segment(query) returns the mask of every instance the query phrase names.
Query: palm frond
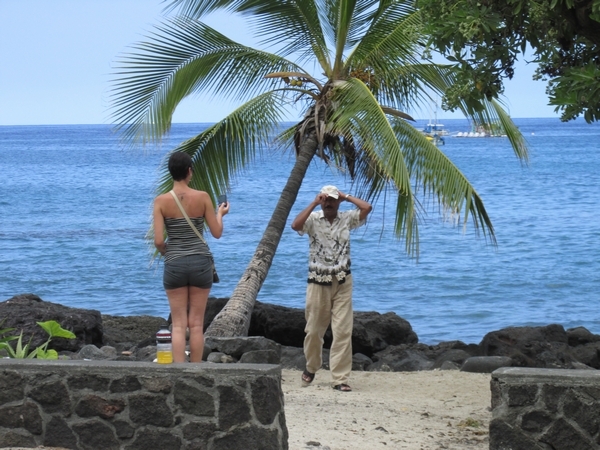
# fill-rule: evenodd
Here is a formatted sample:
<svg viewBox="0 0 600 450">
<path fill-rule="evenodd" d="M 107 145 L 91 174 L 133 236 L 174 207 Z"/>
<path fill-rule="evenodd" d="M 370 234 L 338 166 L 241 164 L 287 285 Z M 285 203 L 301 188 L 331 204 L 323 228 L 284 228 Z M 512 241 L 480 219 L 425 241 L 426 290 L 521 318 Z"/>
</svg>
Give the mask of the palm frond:
<svg viewBox="0 0 600 450">
<path fill-rule="evenodd" d="M 274 144 L 278 150 L 279 150 L 283 153 L 287 152 L 292 153 L 296 156 L 296 149 L 294 143 L 294 139 L 297 129 L 298 123 L 291 123 L 289 124 L 280 124 L 281 128 L 275 140 Z"/>
<path fill-rule="evenodd" d="M 182 143 L 173 150 L 187 152 L 193 159 L 193 175 L 190 186 L 196 189 L 208 192 L 215 201 L 218 194 L 228 191 L 232 179 L 254 160 L 257 155 L 273 141 L 278 125 L 284 118 L 284 98 L 279 91 L 271 91 L 256 97 L 238 108 L 222 120 L 206 129 L 196 136 Z M 172 187 L 173 182 L 168 170 L 167 163 L 170 152 L 161 165 L 161 177 L 158 187 L 158 193 L 168 192 Z"/>
<path fill-rule="evenodd" d="M 410 64 L 383 69 L 383 81 L 378 84 L 377 97 L 382 104 L 404 111 L 415 111 L 431 104 L 432 98 L 440 97 L 449 85 L 449 68 L 441 65 L 424 63 Z"/>
<path fill-rule="evenodd" d="M 263 38 L 262 44 L 278 48 L 277 53 L 285 57 L 294 54 L 299 57 L 298 61 L 316 58 L 325 72 L 330 74 L 331 68 L 326 42 L 321 25 L 321 19 L 317 3 L 313 0 L 281 0 L 270 2 L 258 2 L 254 0 L 222 0 L 218 1 L 204 0 L 173 0 L 169 8 L 171 10 L 178 9 L 183 16 L 199 20 L 209 13 L 222 9 L 234 13 L 240 13 L 248 18 L 253 26 L 256 36 Z"/>
<path fill-rule="evenodd" d="M 410 184 L 410 174 L 404 159 L 403 150 L 387 117 L 367 86 L 359 80 L 352 79 L 348 81 L 336 83 L 332 101 L 335 106 L 331 119 L 336 134 L 341 135 L 363 154 L 358 162 L 356 182 L 367 194 L 367 198 L 371 199 L 380 193 L 384 185 L 393 185 L 398 196 L 395 229 L 397 236 L 405 238 L 407 253 L 415 254 L 418 237 L 417 220 L 413 193 Z"/>
<path fill-rule="evenodd" d="M 495 99 L 483 100 L 476 109 L 467 105 L 465 102 L 460 103 L 459 107 L 462 113 L 473 122 L 476 127 L 481 126 L 485 127 L 498 126 L 505 132 L 517 157 L 521 162 L 526 164 L 528 162 L 529 154 L 526 141 L 516 126 L 499 101 Z M 415 76 L 415 80 L 420 80 L 425 86 L 429 92 L 441 96 L 454 82 L 456 73 L 454 66 L 450 65 L 428 64 L 413 67 Z M 429 95 L 430 102 L 433 96 Z"/>
<path fill-rule="evenodd" d="M 443 94 L 455 81 L 455 71 L 452 65 L 426 63 L 422 64 L 400 66 L 395 68 L 396 76 L 392 76 L 392 71 L 387 73 L 386 80 L 392 80 L 382 84 L 378 92 L 378 98 L 380 102 L 394 105 L 401 108 L 407 108 L 419 105 L 430 104 Z M 461 112 L 477 126 L 488 128 L 492 126 L 499 127 L 505 132 L 518 159 L 523 163 L 527 163 L 529 157 L 527 144 L 523 136 L 498 100 L 483 100 L 476 110 L 463 102 L 460 106 Z"/>
<path fill-rule="evenodd" d="M 523 163 L 527 165 L 529 158 L 529 151 L 524 137 L 519 130 L 498 100 L 482 100 L 479 108 L 475 110 L 463 103 L 459 106 L 462 111 L 472 122 L 476 129 L 480 127 L 485 129 L 498 128 L 505 133 L 510 142 L 516 157 Z"/>
<path fill-rule="evenodd" d="M 420 42 L 423 39 L 421 17 L 411 5 L 402 2 L 391 5 L 383 11 L 378 11 L 376 17 L 354 50 L 348 57 L 346 61 L 346 66 L 369 66 L 373 67 L 390 65 L 394 67 L 405 64 L 418 64 L 420 56 L 418 50 L 421 46 Z"/>
<path fill-rule="evenodd" d="M 415 119 L 411 116 L 401 111 L 388 107 L 382 106 L 382 111 L 386 114 L 394 116 L 415 122 Z"/>
<path fill-rule="evenodd" d="M 253 24 L 259 37 L 263 38 L 262 44 L 277 48 L 277 53 L 283 56 L 296 55 L 299 62 L 316 59 L 326 75 L 331 73 L 331 66 L 329 53 L 323 30 L 318 3 L 313 0 L 297 0 L 293 1 L 285 0 L 270 2 L 248 2 L 249 6 L 239 10 L 246 14 L 251 14 Z"/>
<path fill-rule="evenodd" d="M 408 3 L 395 3 L 384 11 L 377 11 L 377 18 L 355 49 L 349 56 L 346 62 L 346 69 L 350 72 L 363 70 L 369 74 L 371 88 L 379 102 L 401 110 L 408 110 L 429 101 L 426 92 L 433 89 L 442 94 L 448 83 L 440 83 L 446 78 L 444 72 L 450 70 L 440 65 L 423 62 L 421 58 L 423 36 L 420 16 Z"/>
<path fill-rule="evenodd" d="M 513 147 L 516 157 L 527 165 L 529 158 L 529 153 L 525 139 L 504 108 L 497 100 L 493 99 L 489 103 L 496 113 L 498 122 L 500 123 Z"/>
<path fill-rule="evenodd" d="M 367 31 L 383 12 L 387 10 L 390 7 L 391 3 L 384 1 L 374 2 L 371 0 L 357 0 L 354 9 L 354 16 L 347 20 L 349 23 L 348 31 L 346 39 L 346 49 L 347 51 L 351 50 L 361 42 Z M 377 9 L 373 7 L 377 5 Z"/>
<path fill-rule="evenodd" d="M 166 11 L 174 11 L 178 10 L 181 15 L 191 18 L 200 19 L 211 13 L 222 9 L 228 11 L 234 11 L 241 4 L 246 3 L 246 0 L 171 0 L 169 4 L 165 8 Z"/>
<path fill-rule="evenodd" d="M 216 96 L 232 97 L 241 100 L 250 98 L 277 85 L 279 81 L 263 77 L 268 73 L 282 71 L 301 71 L 300 67 L 278 56 L 238 44 L 204 24 L 191 20 L 174 19 L 157 28 L 150 41 L 141 43 L 134 47 L 134 52 L 124 56 L 120 62 L 113 90 L 114 118 L 120 128 L 125 128 L 124 137 L 130 141 L 145 140 L 156 141 L 169 129 L 174 110 L 184 97 L 196 92 L 211 92 Z"/>
<path fill-rule="evenodd" d="M 480 232 L 494 244 L 496 243 L 493 226 L 481 198 L 474 188 L 464 175 L 437 146 L 428 141 L 422 133 L 402 120 L 393 118 L 392 120 L 394 132 L 404 151 L 405 159 L 411 178 L 415 184 L 415 194 L 437 200 L 438 206 L 444 211 L 448 211 L 452 214 L 458 215 L 462 213 L 463 226 L 466 227 L 469 217 L 472 216 L 475 231 Z"/>
<path fill-rule="evenodd" d="M 333 72 L 335 78 L 339 77 L 340 72 L 343 68 L 344 64 L 344 52 L 346 47 L 348 36 L 352 22 L 355 17 L 355 8 L 357 5 L 357 0 L 332 0 L 323 4 L 329 7 L 326 12 L 331 29 L 331 33 L 334 37 L 335 49 Z"/>
</svg>

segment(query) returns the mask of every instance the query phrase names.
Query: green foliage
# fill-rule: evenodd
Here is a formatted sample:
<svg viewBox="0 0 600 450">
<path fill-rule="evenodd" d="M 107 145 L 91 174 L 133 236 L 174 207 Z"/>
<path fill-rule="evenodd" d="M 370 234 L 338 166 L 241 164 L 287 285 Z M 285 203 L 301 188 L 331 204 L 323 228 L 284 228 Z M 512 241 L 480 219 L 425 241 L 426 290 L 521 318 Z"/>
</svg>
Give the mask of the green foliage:
<svg viewBox="0 0 600 450">
<path fill-rule="evenodd" d="M 17 336 L 4 336 L 8 333 L 14 330 L 14 328 L 7 328 L 3 329 L 0 329 L 0 348 L 2 348 L 2 345 L 7 343 L 18 338 Z M 0 323 L 0 327 L 4 323 L 6 319 L 3 319 Z"/>
<path fill-rule="evenodd" d="M 597 92 L 598 74 L 600 67 L 600 0 L 581 2 L 565 0 L 417 0 L 417 6 L 420 10 L 430 38 L 429 45 L 440 52 L 456 65 L 458 71 L 457 82 L 444 96 L 445 106 L 450 109 L 457 108 L 462 99 L 473 108 L 480 100 L 496 98 L 503 92 L 503 80 L 513 78 L 515 61 L 529 47 L 533 50 L 534 62 L 538 64 L 536 79 L 548 80 L 547 91 L 551 105 L 556 105 L 556 111 L 562 113 L 561 119 L 567 121 L 582 115 L 588 123 L 599 119 L 600 113 L 600 99 Z"/>
<path fill-rule="evenodd" d="M 71 331 L 63 329 L 55 320 L 43 322 L 37 322 L 38 325 L 44 329 L 49 336 L 47 341 L 38 347 L 30 350 L 31 339 L 30 337 L 29 342 L 23 345 L 23 331 L 17 336 L 4 336 L 5 334 L 14 330 L 13 328 L 0 330 L 0 349 L 4 349 L 8 353 L 9 357 L 19 359 L 31 359 L 35 358 L 42 359 L 58 359 L 58 355 L 56 351 L 52 349 L 47 348 L 53 337 L 60 337 L 70 339 L 77 337 Z M 13 340 L 17 340 L 16 345 L 14 347 L 7 343 Z"/>
<path fill-rule="evenodd" d="M 600 67 L 593 63 L 589 63 L 582 67 L 570 68 L 566 70 L 564 75 L 553 79 L 550 83 L 551 88 L 549 89 L 550 103 L 563 111 L 563 118 L 567 120 L 573 119 L 582 114 L 587 122 L 591 122 L 600 120 Z"/>
</svg>

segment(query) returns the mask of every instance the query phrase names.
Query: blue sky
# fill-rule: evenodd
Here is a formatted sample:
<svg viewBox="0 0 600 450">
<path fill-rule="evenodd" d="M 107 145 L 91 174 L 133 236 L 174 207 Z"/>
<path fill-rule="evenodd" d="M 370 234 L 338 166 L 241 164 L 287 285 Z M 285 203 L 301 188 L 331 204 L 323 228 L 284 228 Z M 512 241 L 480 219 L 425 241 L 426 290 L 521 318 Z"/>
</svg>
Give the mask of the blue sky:
<svg viewBox="0 0 600 450">
<path fill-rule="evenodd" d="M 0 72 L 0 125 L 85 124 L 111 123 L 110 110 L 110 83 L 116 58 L 132 44 L 140 40 L 160 21 L 164 4 L 159 0 L 0 0 L 0 16 L 3 20 L 0 29 L 0 58 L 2 65 Z M 559 117 L 548 104 L 544 83 L 530 80 L 535 67 L 521 63 L 517 69 L 515 78 L 506 84 L 506 99 L 511 117 Z M 215 122 L 231 111 L 235 104 L 206 97 L 186 99 L 174 114 L 173 122 Z M 248 43 L 248 35 L 243 22 L 226 15 L 210 17 L 209 24 L 236 40 Z M 459 117 L 440 110 L 438 114 L 439 119 Z"/>
</svg>

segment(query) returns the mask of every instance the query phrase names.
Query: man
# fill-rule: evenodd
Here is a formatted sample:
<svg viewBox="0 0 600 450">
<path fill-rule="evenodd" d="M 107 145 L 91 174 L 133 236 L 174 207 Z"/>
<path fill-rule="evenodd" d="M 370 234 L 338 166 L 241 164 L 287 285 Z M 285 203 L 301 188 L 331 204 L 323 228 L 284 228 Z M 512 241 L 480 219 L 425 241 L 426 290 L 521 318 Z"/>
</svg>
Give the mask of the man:
<svg viewBox="0 0 600 450">
<path fill-rule="evenodd" d="M 348 381 L 352 366 L 352 347 L 351 342 L 353 322 L 352 295 L 352 278 L 350 268 L 350 231 L 364 224 L 373 207 L 365 201 L 341 192 L 334 186 L 325 186 L 307 208 L 300 212 L 290 226 L 301 235 L 309 234 L 309 270 L 305 314 L 307 323 L 305 329 L 304 352 L 306 359 L 306 368 L 302 375 L 303 384 L 307 386 L 313 381 L 315 374 L 322 364 L 323 336 L 331 323 L 333 340 L 330 351 L 330 368 L 333 388 L 345 392 L 351 391 Z M 340 212 L 338 210 L 342 200 L 354 204 L 358 209 Z M 312 212 L 319 204 L 322 211 Z"/>
</svg>

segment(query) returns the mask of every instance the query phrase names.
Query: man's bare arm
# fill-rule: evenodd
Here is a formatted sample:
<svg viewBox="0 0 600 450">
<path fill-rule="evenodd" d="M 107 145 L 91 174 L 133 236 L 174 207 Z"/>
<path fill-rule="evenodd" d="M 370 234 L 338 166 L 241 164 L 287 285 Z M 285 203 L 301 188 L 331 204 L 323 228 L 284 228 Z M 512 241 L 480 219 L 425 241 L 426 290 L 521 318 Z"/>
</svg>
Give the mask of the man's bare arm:
<svg viewBox="0 0 600 450">
<path fill-rule="evenodd" d="M 301 231 L 303 228 L 306 221 L 312 212 L 318 205 L 322 204 L 322 201 L 328 196 L 325 194 L 318 194 L 316 198 L 305 209 L 300 212 L 291 224 L 291 228 L 296 231 Z"/>
<path fill-rule="evenodd" d="M 340 196 L 342 199 L 351 203 L 358 207 L 360 211 L 360 215 L 359 216 L 361 221 L 365 219 L 372 210 L 372 205 L 368 202 L 348 194 L 342 193 L 344 192 L 339 191 Z"/>
</svg>

